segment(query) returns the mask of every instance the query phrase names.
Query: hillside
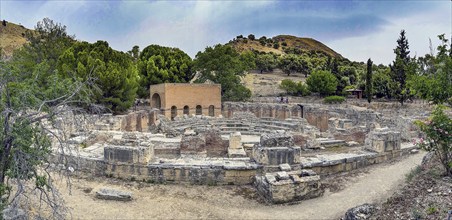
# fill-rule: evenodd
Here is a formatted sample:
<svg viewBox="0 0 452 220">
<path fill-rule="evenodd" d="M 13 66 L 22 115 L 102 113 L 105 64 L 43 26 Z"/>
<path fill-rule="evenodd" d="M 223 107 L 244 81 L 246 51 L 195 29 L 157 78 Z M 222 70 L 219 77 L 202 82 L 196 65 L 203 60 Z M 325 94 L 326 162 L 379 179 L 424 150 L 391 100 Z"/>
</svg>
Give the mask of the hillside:
<svg viewBox="0 0 452 220">
<path fill-rule="evenodd" d="M 3 25 L 3 22 L 0 26 L 0 48 L 2 48 L 2 52 L 4 56 L 9 57 L 11 56 L 14 50 L 19 48 L 24 44 L 27 42 L 27 41 L 24 35 L 25 35 L 26 30 L 30 30 L 23 26 L 8 22 L 6 22 L 6 26 Z"/>
<path fill-rule="evenodd" d="M 321 42 L 311 38 L 302 38 L 294 36 L 288 35 L 279 35 L 272 38 L 268 38 L 262 37 L 258 39 L 252 40 L 242 37 L 238 36 L 238 38 L 228 43 L 234 47 L 237 51 L 242 52 L 248 50 L 253 50 L 268 53 L 272 52 L 276 54 L 284 54 L 291 49 L 292 51 L 297 50 L 304 52 L 316 51 L 317 52 L 322 52 L 332 57 L 337 58 L 342 58 L 342 56 L 338 53 Z M 278 48 L 273 47 L 276 42 L 279 45 Z"/>
</svg>

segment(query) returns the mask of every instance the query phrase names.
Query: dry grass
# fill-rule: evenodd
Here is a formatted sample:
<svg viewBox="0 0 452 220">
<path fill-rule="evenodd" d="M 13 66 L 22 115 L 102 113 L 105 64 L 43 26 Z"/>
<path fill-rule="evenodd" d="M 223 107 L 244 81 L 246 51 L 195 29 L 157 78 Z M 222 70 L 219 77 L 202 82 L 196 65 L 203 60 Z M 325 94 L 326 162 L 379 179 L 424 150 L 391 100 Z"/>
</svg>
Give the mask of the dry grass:
<svg viewBox="0 0 452 220">
<path fill-rule="evenodd" d="M 19 48 L 27 42 L 26 38 L 24 36 L 25 33 L 28 29 L 20 25 L 15 24 L 13 23 L 7 22 L 7 23 L 6 27 L 2 25 L 0 25 L 0 46 L 2 49 L 2 51 L 6 57 L 10 57 L 12 55 L 13 51 Z"/>
</svg>

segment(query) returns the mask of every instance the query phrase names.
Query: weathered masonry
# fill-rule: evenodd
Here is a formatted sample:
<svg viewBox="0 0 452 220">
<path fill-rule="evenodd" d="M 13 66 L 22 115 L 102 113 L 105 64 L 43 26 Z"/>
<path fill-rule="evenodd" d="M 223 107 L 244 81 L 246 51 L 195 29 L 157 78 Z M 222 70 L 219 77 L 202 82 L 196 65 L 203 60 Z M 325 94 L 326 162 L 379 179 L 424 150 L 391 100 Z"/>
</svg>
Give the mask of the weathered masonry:
<svg viewBox="0 0 452 220">
<path fill-rule="evenodd" d="M 221 84 L 198 84 L 176 83 L 163 83 L 165 84 L 150 85 L 151 108 L 155 108 L 160 109 L 161 113 L 167 117 L 173 119 L 177 116 L 188 115 L 196 115 L 219 116 L 221 113 Z"/>
</svg>

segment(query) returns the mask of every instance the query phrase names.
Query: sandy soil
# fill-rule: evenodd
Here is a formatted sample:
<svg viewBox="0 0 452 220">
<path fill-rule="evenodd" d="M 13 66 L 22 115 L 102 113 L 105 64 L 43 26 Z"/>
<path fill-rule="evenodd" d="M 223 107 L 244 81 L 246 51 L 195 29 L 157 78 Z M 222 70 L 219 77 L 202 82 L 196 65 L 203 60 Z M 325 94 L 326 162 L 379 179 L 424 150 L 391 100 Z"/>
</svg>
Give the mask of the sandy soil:
<svg viewBox="0 0 452 220">
<path fill-rule="evenodd" d="M 334 182 L 336 178 L 339 185 L 345 186 L 342 190 L 331 192 L 327 191 L 323 197 L 305 201 L 290 205 L 268 205 L 259 200 L 252 186 L 212 186 L 170 185 L 156 185 L 144 183 L 122 181 L 108 178 L 85 179 L 73 179 L 72 195 L 68 194 L 68 189 L 61 182 L 61 190 L 72 213 L 72 217 L 76 219 L 196 219 L 205 218 L 212 219 L 216 218 L 227 219 L 338 219 L 350 208 L 368 202 L 382 202 L 388 198 L 405 183 L 405 176 L 413 168 L 420 164 L 424 154 L 420 153 L 398 161 L 387 164 L 382 164 L 370 167 L 357 174 L 345 178 L 338 176 L 330 179 Z M 95 191 L 102 187 L 131 191 L 135 200 L 129 202 L 105 201 L 94 198 Z"/>
</svg>

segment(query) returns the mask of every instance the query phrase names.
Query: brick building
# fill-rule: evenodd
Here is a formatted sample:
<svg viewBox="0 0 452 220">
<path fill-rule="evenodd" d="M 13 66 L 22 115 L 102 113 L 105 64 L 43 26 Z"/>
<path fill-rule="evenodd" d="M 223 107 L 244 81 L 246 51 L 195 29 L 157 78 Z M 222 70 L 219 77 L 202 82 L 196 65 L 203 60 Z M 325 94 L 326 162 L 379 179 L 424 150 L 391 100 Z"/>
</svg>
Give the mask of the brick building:
<svg viewBox="0 0 452 220">
<path fill-rule="evenodd" d="M 189 115 L 193 114 L 200 115 L 219 116 L 221 113 L 221 84 L 199 84 L 177 83 L 164 83 L 150 86 L 151 107 L 154 108 L 160 109 L 162 114 L 163 114 L 167 117 L 172 119 L 177 116 L 181 116 L 185 114 Z"/>
</svg>

